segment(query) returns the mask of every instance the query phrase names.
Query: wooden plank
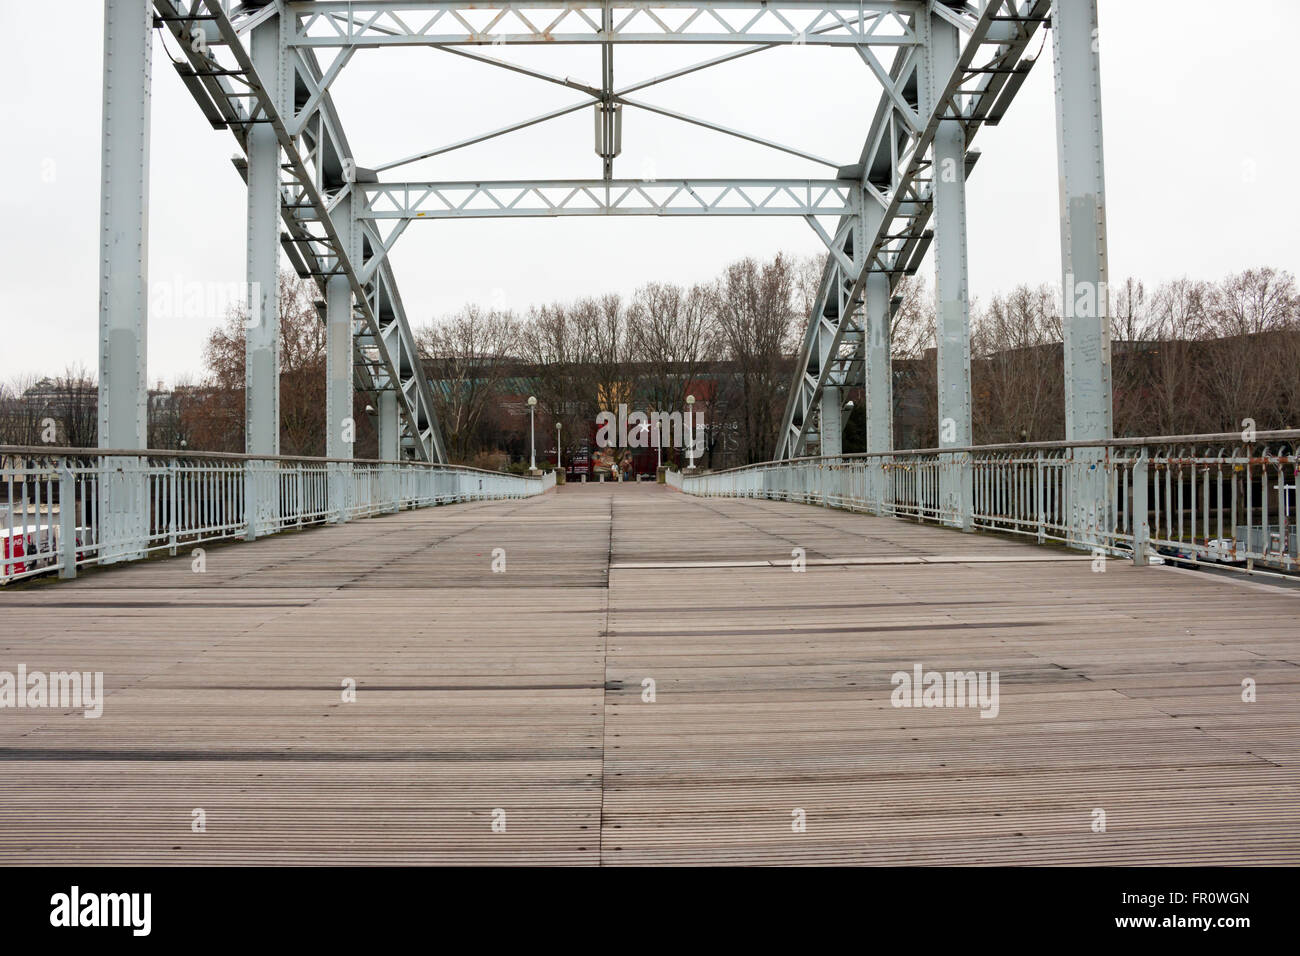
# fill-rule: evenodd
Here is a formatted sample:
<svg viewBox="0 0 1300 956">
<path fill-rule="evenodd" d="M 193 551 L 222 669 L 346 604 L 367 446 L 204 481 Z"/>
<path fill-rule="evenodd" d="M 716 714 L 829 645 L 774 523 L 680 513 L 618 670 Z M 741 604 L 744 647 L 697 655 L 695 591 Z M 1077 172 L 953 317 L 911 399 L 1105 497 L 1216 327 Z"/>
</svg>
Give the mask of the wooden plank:
<svg viewBox="0 0 1300 956">
<path fill-rule="evenodd" d="M 615 864 L 780 863 L 1300 863 L 1300 650 L 1296 591 L 1242 586 L 1216 577 L 1109 562 L 1102 574 L 1070 553 L 1007 539 L 778 502 L 691 498 L 654 485 L 571 484 L 538 499 L 436 508 L 205 549 L 206 572 L 194 573 L 191 554 L 0 590 L 0 669 L 104 671 L 104 716 L 88 721 L 77 710 L 0 709 L 0 864 L 285 863 Z M 982 719 L 977 708 L 894 708 L 890 675 L 919 663 L 927 670 L 998 671 L 998 716 Z M 1257 681 L 1258 702 L 1241 701 L 1242 679 Z M 791 571 L 791 549 L 804 548 L 808 570 Z M 357 702 L 342 702 L 342 679 L 357 681 Z M 191 831 L 193 809 L 206 811 L 206 833 Z M 1092 832 L 1095 808 L 1107 811 L 1107 832 Z M 492 572 L 493 549 L 504 548 L 506 572 Z M 655 679 L 655 703 L 642 702 L 644 678 Z M 806 812 L 807 832 L 791 829 L 794 809 Z M 495 809 L 505 810 L 506 832 L 493 832 Z"/>
</svg>

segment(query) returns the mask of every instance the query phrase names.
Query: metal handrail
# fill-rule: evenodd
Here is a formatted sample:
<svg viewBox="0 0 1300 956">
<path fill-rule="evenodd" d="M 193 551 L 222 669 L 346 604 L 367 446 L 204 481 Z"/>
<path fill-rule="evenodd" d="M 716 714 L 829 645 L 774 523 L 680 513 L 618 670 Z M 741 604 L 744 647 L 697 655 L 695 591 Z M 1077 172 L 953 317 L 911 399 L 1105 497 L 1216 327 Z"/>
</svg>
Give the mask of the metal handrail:
<svg viewBox="0 0 1300 956">
<path fill-rule="evenodd" d="M 0 583 L 56 572 L 63 578 L 75 577 L 78 567 L 141 559 L 163 550 L 176 555 L 180 546 L 241 537 L 248 540 L 286 530 L 347 521 L 401 510 L 473 500 L 495 500 L 537 496 L 555 487 L 554 475 L 535 477 L 420 461 L 392 461 L 149 449 L 108 449 L 0 444 Z"/>
<path fill-rule="evenodd" d="M 984 452 L 1058 450 L 1074 448 L 1111 448 L 1163 446 L 1173 444 L 1218 444 L 1228 442 L 1258 445 L 1267 441 L 1300 441 L 1300 429 L 1258 431 L 1253 442 L 1245 442 L 1239 432 L 1215 433 L 1175 436 L 1157 436 L 1146 438 L 1122 438 L 1087 440 L 1063 440 L 907 449 L 878 452 L 861 452 L 776 459 L 705 472 L 700 474 L 720 475 L 770 465 L 777 466 L 794 463 L 839 460 L 878 459 L 897 457 L 934 455 L 975 454 Z"/>
<path fill-rule="evenodd" d="M 1136 565 L 1158 560 L 1190 565 L 1213 564 L 1253 573 L 1292 575 L 1300 570 L 1296 490 L 1300 429 L 1255 432 L 968 446 L 807 457 L 758 463 L 714 472 L 675 474 L 667 483 L 685 493 L 702 496 L 768 498 L 938 523 L 972 531 L 990 531 L 1031 537 L 1040 543 L 1055 542 L 1101 554 L 1131 557 Z"/>
</svg>

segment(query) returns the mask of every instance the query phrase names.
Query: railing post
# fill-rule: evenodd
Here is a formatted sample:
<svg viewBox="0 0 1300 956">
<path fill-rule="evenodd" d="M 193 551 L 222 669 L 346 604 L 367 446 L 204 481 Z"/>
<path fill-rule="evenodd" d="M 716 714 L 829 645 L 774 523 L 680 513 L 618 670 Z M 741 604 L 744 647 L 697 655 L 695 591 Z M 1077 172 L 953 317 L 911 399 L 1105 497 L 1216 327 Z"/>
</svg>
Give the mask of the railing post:
<svg viewBox="0 0 1300 956">
<path fill-rule="evenodd" d="M 1035 479 L 1036 488 L 1035 493 L 1035 517 L 1037 529 L 1037 541 L 1041 544 L 1046 542 L 1046 525 L 1047 521 L 1045 491 L 1045 468 L 1043 451 L 1039 449 L 1036 456 Z"/>
<path fill-rule="evenodd" d="M 1145 567 L 1148 563 L 1147 555 L 1150 536 L 1148 516 L 1148 449 L 1143 447 L 1133 467 L 1132 484 L 1133 503 L 1132 508 L 1133 542 L 1133 563 L 1135 567 Z"/>
<path fill-rule="evenodd" d="M 175 460 L 169 460 L 167 465 L 168 473 L 167 487 L 168 491 L 168 521 L 169 543 L 169 556 L 176 556 L 178 548 L 177 543 L 176 483 Z"/>
<path fill-rule="evenodd" d="M 245 534 L 245 540 L 250 542 L 256 540 L 258 532 L 258 518 L 260 498 L 259 491 L 257 487 L 255 463 L 252 459 L 245 459 L 244 464 L 244 482 L 245 490 L 244 501 L 246 529 Z"/>
<path fill-rule="evenodd" d="M 963 532 L 970 533 L 974 532 L 973 453 L 967 452 L 957 456 L 958 475 L 960 484 L 959 493 L 960 512 L 959 519 L 960 528 Z"/>
<path fill-rule="evenodd" d="M 60 568 L 59 575 L 60 579 L 72 579 L 76 577 L 77 536 L 76 505 L 76 481 L 69 462 L 65 457 L 60 471 L 59 498 L 60 502 L 59 533 Z"/>
<path fill-rule="evenodd" d="M 350 496 L 350 490 L 348 486 L 348 476 L 342 463 L 335 461 L 330 461 L 327 466 L 327 479 L 329 508 L 333 515 L 332 519 L 333 523 L 346 523 L 348 519 L 348 500 Z"/>
</svg>

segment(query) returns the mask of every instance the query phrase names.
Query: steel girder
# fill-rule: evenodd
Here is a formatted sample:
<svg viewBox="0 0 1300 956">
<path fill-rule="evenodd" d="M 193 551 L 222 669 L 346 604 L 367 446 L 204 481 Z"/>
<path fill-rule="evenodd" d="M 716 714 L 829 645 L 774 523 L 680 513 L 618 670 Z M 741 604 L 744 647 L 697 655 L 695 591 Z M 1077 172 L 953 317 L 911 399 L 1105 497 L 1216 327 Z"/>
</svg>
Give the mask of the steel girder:
<svg viewBox="0 0 1300 956">
<path fill-rule="evenodd" d="M 336 204 L 353 190 L 359 174 L 327 88 L 347 61 L 347 50 L 323 72 L 312 50 L 290 49 L 283 43 L 290 30 L 281 29 L 281 63 L 290 86 L 287 110 L 275 102 L 241 38 L 279 12 L 276 3 L 258 8 L 243 6 L 228 14 L 220 0 L 154 0 L 157 22 L 175 37 L 183 58 L 175 63 L 179 75 L 214 128 L 229 128 L 245 155 L 235 157 L 235 165 L 247 179 L 250 132 L 260 126 L 270 127 L 283 155 L 279 188 L 282 245 L 299 276 L 314 278 L 324 298 L 330 277 L 346 277 L 355 310 L 353 339 L 357 388 L 367 391 L 393 390 L 405 432 L 402 444 L 422 461 L 447 461 L 430 387 L 421 370 L 414 340 L 386 254 L 392 242 L 381 237 L 373 223 L 357 223 L 350 246 L 330 216 Z M 216 50 L 227 51 L 219 60 Z"/>
<path fill-rule="evenodd" d="M 855 184 L 839 180 L 735 180 L 713 179 L 687 180 L 592 180 L 358 184 L 356 189 L 366 197 L 365 209 L 357 215 L 366 220 L 583 216 L 599 215 L 702 216 L 778 216 L 851 215 Z"/>
<path fill-rule="evenodd" d="M 933 209 L 933 167 L 930 151 L 942 123 L 960 122 L 967 146 L 984 123 L 995 124 L 1002 118 L 1036 59 L 1026 54 L 1036 32 L 1048 19 L 1052 0 L 991 0 L 979 11 L 934 3 L 925 12 L 943 18 L 967 35 L 955 65 L 925 116 L 918 112 L 925 59 L 920 48 L 900 48 L 888 72 L 877 63 L 872 68 L 885 87 L 863 150 L 860 173 L 865 204 L 874 201 L 884 210 L 877 227 L 869 236 L 859 223 L 840 223 L 801 347 L 774 457 L 780 459 L 801 456 L 812 435 L 813 413 L 826 387 L 863 383 L 864 335 L 859 313 L 870 276 L 886 275 L 892 288 L 902 276 L 916 272 L 934 235 L 927 228 Z M 979 154 L 967 153 L 963 174 L 968 176 Z M 913 21 L 913 32 L 928 37 L 927 25 Z M 871 51 L 858 48 L 866 60 Z"/>
<path fill-rule="evenodd" d="M 291 0 L 287 3 L 301 19 L 289 44 L 299 47 L 455 46 L 459 45 L 661 43 L 727 44 L 736 43 L 893 46 L 917 42 L 907 21 L 927 4 L 921 0 L 606 0 L 511 0 L 507 2 L 466 2 L 459 0 Z"/>
</svg>

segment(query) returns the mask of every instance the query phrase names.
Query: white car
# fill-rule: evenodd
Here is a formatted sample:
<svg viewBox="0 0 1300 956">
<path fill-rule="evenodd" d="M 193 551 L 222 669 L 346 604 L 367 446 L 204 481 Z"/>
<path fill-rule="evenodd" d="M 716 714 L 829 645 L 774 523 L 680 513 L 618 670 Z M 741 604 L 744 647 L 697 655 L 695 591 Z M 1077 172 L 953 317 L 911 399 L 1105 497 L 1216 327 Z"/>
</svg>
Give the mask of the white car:
<svg viewBox="0 0 1300 956">
<path fill-rule="evenodd" d="M 1237 547 L 1236 539 L 1220 539 L 1212 539 L 1207 542 L 1207 554 L 1208 560 L 1225 564 L 1244 564 L 1244 558 L 1237 558 L 1235 554 Z"/>
</svg>

